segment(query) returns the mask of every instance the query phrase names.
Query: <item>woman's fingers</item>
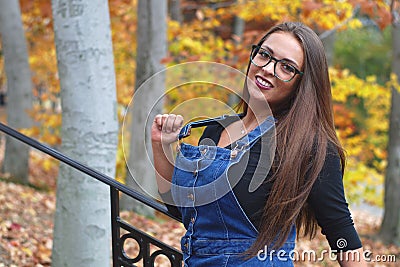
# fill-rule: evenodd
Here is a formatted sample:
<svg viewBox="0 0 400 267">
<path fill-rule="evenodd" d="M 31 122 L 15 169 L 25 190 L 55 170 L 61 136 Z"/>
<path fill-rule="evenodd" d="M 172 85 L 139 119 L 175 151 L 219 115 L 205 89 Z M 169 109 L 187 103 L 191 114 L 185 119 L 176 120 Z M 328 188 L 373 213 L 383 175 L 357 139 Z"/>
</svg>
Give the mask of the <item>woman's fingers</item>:
<svg viewBox="0 0 400 267">
<path fill-rule="evenodd" d="M 166 133 L 171 133 L 173 128 L 174 128 L 175 118 L 176 120 L 176 115 L 174 114 L 167 114 L 166 120 L 164 122 L 163 126 L 162 131 Z"/>
<path fill-rule="evenodd" d="M 174 132 L 178 130 L 182 127 L 183 123 L 183 117 L 181 115 L 177 115 L 175 119 L 175 125 L 173 129 Z"/>
<path fill-rule="evenodd" d="M 159 130 L 161 131 L 162 128 L 163 116 L 162 114 L 157 114 L 154 119 L 154 122 Z"/>
<path fill-rule="evenodd" d="M 158 142 L 160 141 L 165 144 L 168 144 L 176 141 L 180 130 L 184 121 L 183 117 L 181 115 L 169 114 L 159 114 L 155 116 L 152 128 L 152 141 Z"/>
<path fill-rule="evenodd" d="M 183 118 L 181 115 L 169 114 L 164 114 L 162 115 L 157 115 L 156 117 L 156 121 L 161 127 L 162 132 L 168 133 L 172 133 L 177 131 L 178 130 L 179 130 L 183 123 Z"/>
</svg>

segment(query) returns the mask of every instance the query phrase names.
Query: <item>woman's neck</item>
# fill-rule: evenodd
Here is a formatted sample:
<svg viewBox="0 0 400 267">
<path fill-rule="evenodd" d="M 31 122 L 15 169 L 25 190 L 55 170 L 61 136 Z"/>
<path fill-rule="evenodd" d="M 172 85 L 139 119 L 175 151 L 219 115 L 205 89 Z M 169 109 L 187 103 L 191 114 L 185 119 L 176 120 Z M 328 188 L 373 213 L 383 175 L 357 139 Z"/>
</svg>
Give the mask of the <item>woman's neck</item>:
<svg viewBox="0 0 400 267">
<path fill-rule="evenodd" d="M 247 127 L 245 128 L 252 128 L 256 125 L 258 125 L 262 123 L 268 116 L 272 115 L 272 114 L 270 110 L 264 110 L 261 112 L 255 112 L 249 108 L 248 109 L 245 116 L 242 119 L 243 124 Z"/>
</svg>

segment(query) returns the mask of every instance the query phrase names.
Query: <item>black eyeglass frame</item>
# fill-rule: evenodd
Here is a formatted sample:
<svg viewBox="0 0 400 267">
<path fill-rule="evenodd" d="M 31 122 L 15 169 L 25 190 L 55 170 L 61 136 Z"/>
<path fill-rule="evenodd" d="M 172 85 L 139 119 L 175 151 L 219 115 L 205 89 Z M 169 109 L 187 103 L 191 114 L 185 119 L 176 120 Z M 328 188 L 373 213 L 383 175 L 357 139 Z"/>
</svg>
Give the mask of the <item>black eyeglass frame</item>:
<svg viewBox="0 0 400 267">
<path fill-rule="evenodd" d="M 289 65 L 293 67 L 295 71 L 294 75 L 289 79 L 287 80 L 285 80 L 276 75 L 276 66 L 278 62 L 288 62 L 284 59 L 278 60 L 278 59 L 274 57 L 266 50 L 260 46 L 258 45 L 252 45 L 252 51 L 250 57 L 250 59 L 251 63 L 258 67 L 262 68 L 268 65 L 273 59 L 274 61 L 274 76 L 280 80 L 284 82 L 290 82 L 296 75 L 297 74 L 301 76 L 301 75 L 305 74 L 299 70 L 294 66 L 290 64 Z M 257 65 L 253 60 L 253 54 L 256 50 L 258 54 L 258 51 L 261 49 L 267 53 L 270 57 L 270 59 L 265 65 L 261 66 Z"/>
</svg>

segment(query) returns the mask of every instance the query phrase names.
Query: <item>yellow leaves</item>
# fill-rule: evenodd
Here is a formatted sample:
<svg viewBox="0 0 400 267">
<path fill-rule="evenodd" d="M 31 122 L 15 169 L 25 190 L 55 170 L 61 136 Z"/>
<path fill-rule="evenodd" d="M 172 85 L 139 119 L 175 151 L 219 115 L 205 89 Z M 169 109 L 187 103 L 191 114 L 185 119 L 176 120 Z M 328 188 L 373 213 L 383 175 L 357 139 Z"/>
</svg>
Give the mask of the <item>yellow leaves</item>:
<svg viewBox="0 0 400 267">
<path fill-rule="evenodd" d="M 19 130 L 21 133 L 30 137 L 34 137 L 38 135 L 40 132 L 40 131 L 39 127 L 34 127 L 36 126 L 29 128 L 19 129 Z"/>
<path fill-rule="evenodd" d="M 277 21 L 281 21 L 286 18 L 287 20 L 294 19 L 299 9 L 301 8 L 302 4 L 300 0 L 295 0 L 291 1 L 285 0 L 282 1 L 274 0 L 266 2 L 263 0 L 256 0 L 254 1 L 246 1 L 239 4 L 235 7 L 238 11 L 237 15 L 243 19 L 247 21 L 252 20 L 261 21 L 270 20 Z"/>
<path fill-rule="evenodd" d="M 400 92 L 400 80 L 395 73 L 391 73 L 390 78 L 390 79 L 387 84 L 389 86 L 395 89 L 399 94 Z"/>
<path fill-rule="evenodd" d="M 348 195 L 351 200 L 364 199 L 370 199 L 372 204 L 382 205 L 382 190 L 379 189 L 382 184 L 384 177 L 384 171 L 387 164 L 386 156 L 387 132 L 389 127 L 388 118 L 390 107 L 390 89 L 397 80 L 392 79 L 384 85 L 378 84 L 376 76 L 369 76 L 364 80 L 357 77 L 346 70 L 330 69 L 330 76 L 332 84 L 332 92 L 334 103 L 335 119 L 338 135 L 347 152 L 348 162 L 345 178 L 346 188 Z"/>
<path fill-rule="evenodd" d="M 39 139 L 41 141 L 46 143 L 50 145 L 58 145 L 61 143 L 60 132 L 62 120 L 61 119 L 61 115 L 58 111 L 50 109 L 48 110 L 44 109 L 38 105 L 35 105 L 30 113 L 33 119 L 39 123 L 28 129 L 24 129 L 22 132 L 27 135 L 31 137 Z"/>
<path fill-rule="evenodd" d="M 35 115 L 35 119 L 38 121 L 42 121 L 46 126 L 54 129 L 60 127 L 61 127 L 61 114 L 45 112 L 42 112 Z"/>
<path fill-rule="evenodd" d="M 32 250 L 28 247 L 22 247 L 21 249 L 28 257 L 32 257 L 33 254 Z"/>
<path fill-rule="evenodd" d="M 383 186 L 382 188 L 384 177 L 381 171 L 379 173 L 373 168 L 368 167 L 361 162 L 350 159 L 348 163 L 348 167 L 345 173 L 344 178 L 344 184 L 346 191 L 346 195 L 352 200 L 358 201 L 362 200 L 370 204 L 375 205 L 382 206 L 383 202 Z"/>
<path fill-rule="evenodd" d="M 179 34 L 179 30 L 181 29 L 180 23 L 176 21 L 172 20 L 168 20 L 168 32 L 167 30 L 168 37 L 167 35 L 168 40 L 172 40 L 175 36 Z"/>
<path fill-rule="evenodd" d="M 55 134 L 48 131 L 46 131 L 42 136 L 41 140 L 42 139 L 45 142 L 50 145 L 56 145 L 61 144 L 61 139 L 59 135 L 55 135 Z"/>
<path fill-rule="evenodd" d="M 168 21 L 168 31 L 169 51 L 170 53 L 168 61 L 172 63 L 180 63 L 186 61 L 200 60 L 209 61 L 219 61 L 220 58 L 224 58 L 227 53 L 229 53 L 229 49 L 227 48 L 230 43 L 229 41 L 225 41 L 219 36 L 214 33 L 216 28 L 221 24 L 220 20 L 216 16 L 217 12 L 210 9 L 203 9 L 201 20 L 197 19 L 187 23 L 182 24 L 172 21 Z"/>
<path fill-rule="evenodd" d="M 117 181 L 123 183 L 125 182 L 125 180 L 127 169 L 126 160 L 128 159 L 129 155 L 129 144 L 130 136 L 129 131 L 126 130 L 127 126 L 125 126 L 125 128 L 126 132 L 122 133 L 122 128 L 121 126 L 120 132 L 118 136 L 118 143 L 117 156 L 116 171 L 115 176 Z M 129 121 L 125 121 L 126 124 Z"/>
<path fill-rule="evenodd" d="M 366 82 L 374 84 L 376 84 L 377 80 L 376 76 L 372 76 L 374 75 L 370 76 L 367 76 L 366 78 Z"/>
<path fill-rule="evenodd" d="M 320 17 L 320 13 L 319 15 L 316 11 L 311 18 L 315 21 L 319 16 L 321 19 L 319 23 L 319 24 L 322 28 L 326 30 L 334 28 L 334 26 L 338 24 L 337 16 L 336 15 L 331 13 L 327 13 Z"/>
<path fill-rule="evenodd" d="M 362 27 L 363 26 L 361 21 L 358 19 L 352 19 L 348 21 L 347 26 L 351 29 L 357 29 Z"/>
<path fill-rule="evenodd" d="M 179 45 L 178 47 L 180 51 L 183 50 L 189 51 L 195 54 L 198 54 L 202 52 L 202 50 L 203 46 L 201 42 L 188 37 L 184 37 L 180 39 Z"/>
<path fill-rule="evenodd" d="M 43 167 L 45 171 L 50 171 L 54 166 L 54 161 L 53 161 L 49 159 L 45 159 L 44 161 L 43 159 L 42 166 Z"/>
<path fill-rule="evenodd" d="M 61 127 L 61 115 L 59 114 L 47 114 L 47 118 L 46 119 L 48 127 L 55 128 Z"/>
<path fill-rule="evenodd" d="M 390 91 L 387 86 L 382 86 L 378 84 L 375 76 L 368 76 L 365 81 L 359 78 L 352 74 L 350 74 L 348 70 L 338 70 L 330 69 L 330 78 L 333 85 L 332 90 L 333 100 L 339 102 L 345 102 L 349 96 L 354 95 L 363 99 L 369 104 L 376 106 L 377 105 L 382 105 L 382 108 L 388 108 L 390 104 L 388 100 L 390 99 Z"/>
<path fill-rule="evenodd" d="M 318 32 L 328 30 L 343 24 L 344 27 L 357 28 L 362 26 L 360 20 L 352 18 L 354 10 L 349 1 L 322 0 L 318 1 L 307 0 L 257 0 L 251 1 L 239 0 L 232 7 L 215 9 L 203 8 L 197 12 L 193 21 L 180 24 L 173 20 L 168 21 L 168 36 L 169 53 L 167 62 L 171 64 L 192 60 L 211 60 L 215 62 L 221 61 L 225 63 L 235 57 L 236 69 L 241 69 L 248 60 L 247 46 L 250 38 L 243 46 L 235 44 L 229 40 L 230 31 L 224 36 L 218 32 L 232 22 L 233 15 L 237 15 L 247 21 L 255 22 L 256 27 L 266 27 L 277 22 L 287 20 L 302 21 Z M 357 194 L 362 194 L 361 185 L 367 181 L 376 182 L 375 178 L 381 179 L 387 156 L 384 148 L 387 140 L 385 136 L 388 128 L 387 116 L 390 104 L 390 87 L 396 88 L 400 92 L 399 81 L 394 74 L 386 85 L 379 85 L 373 75 L 362 81 L 347 70 L 330 69 L 337 132 L 348 152 L 349 160 L 346 182 L 357 188 Z M 37 101 L 42 103 L 40 107 L 36 107 L 32 113 L 35 120 L 40 123 L 41 127 L 36 126 L 24 132 L 52 145 L 59 144 L 61 117 L 58 110 L 52 107 L 58 104 L 59 90 L 53 32 L 47 17 L 42 18 L 36 6 L 30 14 L 23 17 L 30 46 L 30 63 L 35 72 L 33 79 L 35 84 Z M 119 119 L 122 120 L 122 115 L 131 98 L 134 87 L 137 19 L 136 10 L 137 0 L 132 1 L 110 1 L 111 22 L 117 82 L 117 95 L 119 106 Z M 170 110 L 172 106 L 191 99 L 205 96 L 220 100 L 223 104 L 228 101 L 226 91 L 207 84 L 190 84 L 168 92 L 166 109 Z M 205 101 L 203 105 L 191 105 L 188 109 L 192 112 L 220 115 L 221 111 L 219 104 Z M 117 177 L 125 177 L 124 155 L 120 144 L 118 154 Z M 387 6 L 384 1 L 377 1 L 377 6 L 387 10 Z M 47 170 L 51 169 L 51 164 L 43 162 L 43 167 Z M 363 1 L 362 5 L 369 5 L 373 1 Z M 36 1 L 32 1 L 31 6 L 37 5 Z"/>
<path fill-rule="evenodd" d="M 303 11 L 300 15 L 300 20 L 310 26 L 319 30 L 329 30 L 337 26 L 342 24 L 351 19 L 353 12 L 353 6 L 347 1 L 337 1 L 325 0 L 321 2 L 307 1 L 303 1 Z M 354 21 L 351 25 L 355 26 L 356 22 Z"/>
</svg>

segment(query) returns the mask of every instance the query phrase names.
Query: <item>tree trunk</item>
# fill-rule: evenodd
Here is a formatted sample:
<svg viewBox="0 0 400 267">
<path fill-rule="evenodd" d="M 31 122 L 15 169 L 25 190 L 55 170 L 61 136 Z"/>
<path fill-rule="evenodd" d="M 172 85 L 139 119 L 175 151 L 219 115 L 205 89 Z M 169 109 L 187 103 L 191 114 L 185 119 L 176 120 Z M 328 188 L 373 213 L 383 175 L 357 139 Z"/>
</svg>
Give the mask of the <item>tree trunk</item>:
<svg viewBox="0 0 400 267">
<path fill-rule="evenodd" d="M 62 152 L 71 157 L 112 177 L 115 175 L 116 155 L 118 139 L 118 126 L 116 104 L 116 90 L 108 2 L 87 0 L 75 1 L 52 0 L 52 5 L 58 66 L 61 88 L 62 120 Z M 57 195 L 52 260 L 52 266 L 110 266 L 110 246 L 111 238 L 110 215 L 110 193 L 108 186 L 61 163 L 57 185 Z"/>
<path fill-rule="evenodd" d="M 27 45 L 22 24 L 20 7 L 18 1 L 0 1 L 0 32 L 2 36 L 2 44 L 4 53 L 5 69 L 7 80 L 7 124 L 15 129 L 28 128 L 32 127 L 32 120 L 28 113 L 32 108 L 32 90 L 33 88 L 28 60 L 28 54 Z M 5 153 L 2 172 L 8 173 L 17 181 L 23 183 L 28 183 L 28 179 L 29 171 L 28 167 L 29 157 L 29 147 L 19 141 L 7 136 L 6 138 Z"/>
<path fill-rule="evenodd" d="M 232 38 L 235 44 L 241 44 L 245 26 L 245 21 L 241 18 L 237 16 L 235 16 L 233 21 L 232 30 Z"/>
<path fill-rule="evenodd" d="M 245 27 L 245 21 L 241 18 L 239 16 L 235 16 L 233 20 L 232 31 L 232 36 L 231 38 L 235 44 L 236 45 L 240 45 L 242 42 L 243 35 Z M 231 92 L 229 95 L 228 100 L 228 104 L 231 108 L 232 107 L 236 106 L 239 102 L 240 101 L 240 97 L 236 94 Z M 237 56 L 235 56 L 234 61 L 238 60 Z"/>
<path fill-rule="evenodd" d="M 385 243 L 394 243 L 400 246 L 400 174 L 400 95 L 398 91 L 392 88 L 389 135 L 388 150 L 388 163 L 385 180 L 385 194 L 384 201 L 385 207 L 384 216 L 381 227 L 380 234 Z M 392 71 L 396 74 L 400 83 L 400 21 L 393 23 L 392 34 L 392 46 L 393 52 Z"/>
<path fill-rule="evenodd" d="M 130 109 L 131 122 L 130 131 L 131 137 L 130 144 L 128 166 L 128 175 L 126 179 L 126 185 L 140 191 L 143 190 L 152 196 L 157 196 L 157 188 L 154 169 L 150 161 L 152 158 L 150 136 L 150 128 L 153 117 L 157 114 L 162 112 L 162 104 L 159 100 L 165 91 L 165 75 L 158 74 L 150 79 L 149 78 L 164 68 L 160 61 L 166 56 L 167 50 L 166 24 L 167 12 L 167 2 L 163 0 L 139 0 L 138 7 L 137 59 L 135 92 Z M 147 216 L 154 216 L 154 211 L 146 206 L 123 195 L 121 199 L 121 208 L 127 210 L 133 210 Z"/>
<path fill-rule="evenodd" d="M 180 23 L 184 22 L 183 21 L 183 18 L 181 8 L 181 0 L 170 0 L 169 3 L 169 8 L 168 6 L 170 17 L 171 19 L 176 21 Z"/>
<path fill-rule="evenodd" d="M 323 38 L 321 39 L 324 46 L 325 52 L 327 59 L 328 65 L 331 66 L 333 65 L 334 55 L 334 48 L 336 33 L 336 31 L 331 31 L 330 33 Z"/>
</svg>

